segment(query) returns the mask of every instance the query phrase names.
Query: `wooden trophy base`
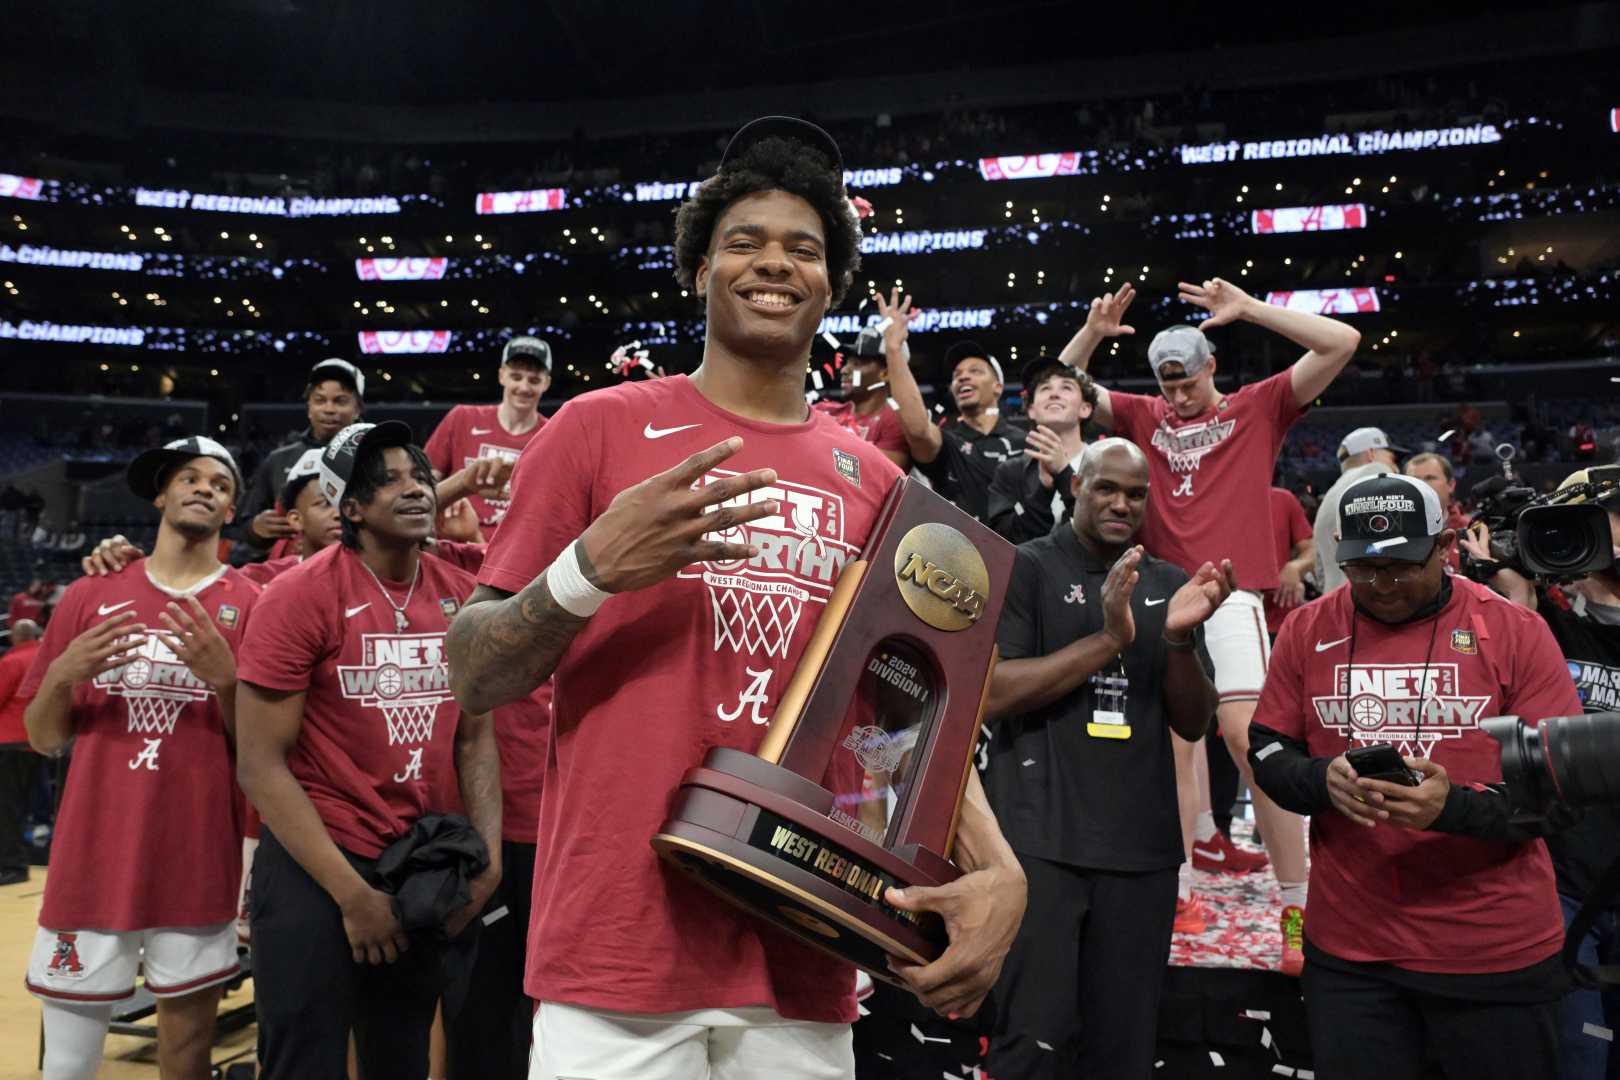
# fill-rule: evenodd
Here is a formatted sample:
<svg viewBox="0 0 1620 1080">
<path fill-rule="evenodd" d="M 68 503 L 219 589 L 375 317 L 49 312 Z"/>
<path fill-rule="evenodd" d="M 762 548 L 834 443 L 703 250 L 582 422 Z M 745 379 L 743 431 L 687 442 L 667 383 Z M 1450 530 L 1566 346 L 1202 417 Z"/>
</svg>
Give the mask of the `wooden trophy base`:
<svg viewBox="0 0 1620 1080">
<path fill-rule="evenodd" d="M 889 954 L 920 965 L 938 958 L 948 943 L 942 922 L 935 914 L 902 912 L 882 899 L 886 887 L 939 886 L 960 877 L 961 871 L 936 853 L 915 847 L 891 851 L 828 816 L 834 805 L 834 795 L 803 776 L 741 751 L 717 747 L 683 777 L 670 817 L 650 842 L 659 855 L 732 902 L 813 945 L 866 970 L 874 977 L 901 986 L 884 962 Z"/>
</svg>

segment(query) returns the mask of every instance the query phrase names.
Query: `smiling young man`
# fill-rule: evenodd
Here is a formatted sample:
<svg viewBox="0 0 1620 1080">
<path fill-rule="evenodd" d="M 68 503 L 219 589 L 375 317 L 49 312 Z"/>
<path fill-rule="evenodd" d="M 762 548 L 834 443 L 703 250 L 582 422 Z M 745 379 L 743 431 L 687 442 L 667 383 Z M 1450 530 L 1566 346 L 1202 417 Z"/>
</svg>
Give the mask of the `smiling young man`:
<svg viewBox="0 0 1620 1080">
<path fill-rule="evenodd" d="M 1535 614 L 1462 577 L 1445 573 L 1444 555 L 1455 539 L 1433 489 L 1412 477 L 1392 474 L 1363 480 L 1345 491 L 1337 508 L 1341 535 L 1335 554 L 1349 585 L 1293 612 L 1283 625 L 1252 729 L 1250 759 L 1255 779 L 1279 806 L 1311 817 L 1312 907 L 1306 934 L 1303 985 L 1317 1074 L 1325 1080 L 1415 1080 L 1436 1063 L 1446 1080 L 1515 1080 L 1556 1075 L 1558 999 L 1566 985 L 1558 954 L 1564 931 L 1551 860 L 1536 828 L 1514 823 L 1503 791 L 1500 748 L 1478 725 L 1482 718 L 1511 714 L 1529 720 L 1581 713 L 1581 702 L 1553 636 Z M 1383 744 L 1394 749 L 1412 784 L 1358 775 L 1345 752 Z"/>
<path fill-rule="evenodd" d="M 259 465 L 240 508 L 243 540 L 257 548 L 270 548 L 282 541 L 290 541 L 295 534 L 286 517 L 286 507 L 278 505 L 275 500 L 286 482 L 291 468 L 308 449 L 324 447 L 336 433 L 357 420 L 363 405 L 366 378 L 355 365 L 339 358 L 328 358 L 317 363 L 311 370 L 303 395 L 307 408 L 308 427 L 292 441 L 270 452 Z M 276 551 L 278 557 L 286 552 Z"/>
<path fill-rule="evenodd" d="M 1361 335 L 1343 322 L 1257 301 L 1229 282 L 1215 277 L 1200 284 L 1179 282 L 1179 299 L 1210 312 L 1197 326 L 1177 326 L 1158 333 L 1148 348 L 1148 359 L 1161 391 L 1156 397 L 1098 390 L 1096 417 L 1102 425 L 1138 444 L 1148 454 L 1156 490 L 1141 533 L 1145 549 L 1191 572 L 1204 563 L 1232 559 L 1238 586 L 1207 626 L 1207 648 L 1215 666 L 1220 734 L 1248 780 L 1248 725 L 1264 682 L 1271 647 L 1264 623 L 1262 593 L 1279 586 L 1279 569 L 1272 546 L 1270 484 L 1277 457 L 1287 430 L 1340 373 L 1355 351 Z M 1280 966 L 1295 974 L 1303 962 L 1299 947 L 1307 892 L 1303 823 L 1256 791 L 1254 810 L 1281 887 Z M 1261 325 L 1307 350 L 1283 371 L 1226 395 L 1215 387 L 1216 352 L 1203 331 L 1239 321 Z M 1094 299 L 1086 322 L 1059 357 L 1083 370 L 1104 338 L 1135 333 L 1121 322 L 1136 292 L 1129 282 L 1116 293 Z M 1206 807 L 1197 817 L 1194 864 L 1229 868 L 1246 855 L 1216 830 Z M 1196 747 L 1181 749 L 1182 777 L 1192 783 Z"/>
<path fill-rule="evenodd" d="M 23 715 L 30 742 L 38 752 L 54 756 L 73 746 L 73 760 L 59 814 L 27 986 L 43 1002 L 46 1078 L 64 1080 L 94 1077 L 114 1003 L 133 996 L 138 966 L 146 989 L 158 998 L 158 1057 L 164 1076 L 200 1080 L 209 1076 L 209 1048 L 222 985 L 238 973 L 234 920 L 240 872 L 240 848 L 230 754 L 241 633 L 259 588 L 217 560 L 219 533 L 232 516 L 241 478 L 228 450 L 207 437 L 192 437 L 140 454 L 127 470 L 130 489 L 162 512 L 153 554 L 114 578 L 82 578 L 67 589 L 18 696 L 31 699 Z"/>
<path fill-rule="evenodd" d="M 733 907 L 657 859 L 650 846 L 682 775 L 716 745 L 754 752 L 845 563 L 860 551 L 899 472 L 875 447 L 809 411 L 803 392 L 804 369 L 820 320 L 850 285 L 858 260 L 858 230 L 844 190 L 839 152 L 827 133 L 803 121 L 773 116 L 753 122 L 733 137 L 720 168 L 678 212 L 676 275 L 704 303 L 707 325 L 703 362 L 693 375 L 624 384 L 574 398 L 554 416 L 518 464 L 509 516 L 491 544 L 478 591 L 451 628 L 451 673 L 463 707 L 489 710 L 554 678 L 555 705 L 542 808 L 526 986 L 538 1005 L 530 1077 L 656 1080 L 693 1077 L 851 1078 L 854 970 Z M 952 945 L 935 964 L 897 969 L 923 1000 L 940 1011 L 972 1014 L 992 984 L 1023 908 L 1023 877 L 974 780 L 965 801 L 956 857 L 970 872 L 948 887 L 888 894 L 896 905 L 944 911 Z"/>
<path fill-rule="evenodd" d="M 1082 425 L 1091 415 L 1097 399 L 1096 386 L 1089 376 L 1054 359 L 1039 359 L 1026 366 L 1022 375 L 1027 413 L 1032 424 L 1022 455 L 1003 460 L 994 473 L 988 497 L 988 525 L 1014 544 L 1048 535 L 1054 525 L 1072 515 L 1074 468 L 1083 452 Z"/>
<path fill-rule="evenodd" d="M 1153 1073 L 1161 977 L 1168 960 L 1183 850 L 1171 732 L 1194 742 L 1203 736 L 1215 698 L 1201 650 L 1201 627 L 1231 591 L 1230 566 L 1203 565 L 1193 577 L 1133 545 L 1150 499 L 1150 471 L 1144 452 L 1125 440 L 1111 437 L 1086 447 L 1072 475 L 1074 517 L 1020 547 L 998 632 L 1000 652 L 985 711 L 990 740 L 985 787 L 1029 881 L 1029 910 L 995 993 L 996 1019 L 985 1067 L 987 1074 L 1030 1080 L 1075 1076 L 1137 1080 Z"/>
<path fill-rule="evenodd" d="M 940 493 L 980 521 L 987 521 L 989 490 L 996 468 L 1024 448 L 1025 432 L 1002 418 L 999 403 L 1005 382 L 999 362 L 977 341 L 962 341 L 947 350 L 944 363 L 951 374 L 948 387 L 959 414 L 942 426 L 935 423 L 919 393 L 898 393 L 895 399 L 913 461 Z M 890 372 L 895 370 L 895 358 L 890 355 Z M 910 297 L 906 297 L 905 308 L 910 309 Z"/>
<path fill-rule="evenodd" d="M 525 335 L 512 337 L 503 348 L 498 377 L 503 397 L 498 405 L 457 405 L 443 418 L 423 448 L 438 476 L 447 477 L 490 457 L 513 462 L 547 420 L 537 409 L 552 380 L 552 351 L 547 341 Z M 508 498 L 487 497 L 475 492 L 468 496 L 486 533 L 491 533 L 504 517 L 509 503 Z"/>
<path fill-rule="evenodd" d="M 318 484 L 343 517 L 342 539 L 276 579 L 247 630 L 241 674 L 238 778 L 263 822 L 250 891 L 261 1076 L 269 1078 L 342 1077 L 352 1029 L 363 1076 L 418 1076 L 426 1073 L 429 1029 L 449 976 L 442 938 L 456 939 L 480 912 L 501 877 L 500 765 L 490 717 L 461 713 L 450 694 L 443 639 L 450 620 L 474 586 L 470 576 L 420 550 L 434 525 L 433 471 L 404 424 L 354 425 L 335 436 L 323 451 Z M 462 807 L 489 863 L 469 879 L 470 898 L 436 925 L 410 937 L 400 923 L 404 900 L 379 890 L 379 857 L 427 815 L 460 812 Z"/>
</svg>

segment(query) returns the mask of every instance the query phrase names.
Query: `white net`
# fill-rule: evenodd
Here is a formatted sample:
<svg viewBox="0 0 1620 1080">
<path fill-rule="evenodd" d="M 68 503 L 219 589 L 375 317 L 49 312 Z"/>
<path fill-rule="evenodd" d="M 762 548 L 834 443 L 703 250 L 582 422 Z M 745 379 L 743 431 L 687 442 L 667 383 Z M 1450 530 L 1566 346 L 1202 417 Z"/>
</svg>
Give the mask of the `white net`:
<svg viewBox="0 0 1620 1080">
<path fill-rule="evenodd" d="M 390 745 L 428 742 L 432 739 L 433 724 L 438 702 L 430 701 L 425 703 L 405 702 L 380 704 L 387 722 Z"/>
<path fill-rule="evenodd" d="M 179 713 L 189 699 L 183 697 L 125 694 L 129 729 L 131 733 L 164 735 L 173 733 Z"/>
<path fill-rule="evenodd" d="M 751 592 L 743 589 L 710 585 L 709 590 L 715 621 L 715 650 L 724 643 L 740 654 L 762 652 L 767 656 L 787 657 L 787 647 L 803 609 L 803 601 L 790 593 Z"/>
</svg>

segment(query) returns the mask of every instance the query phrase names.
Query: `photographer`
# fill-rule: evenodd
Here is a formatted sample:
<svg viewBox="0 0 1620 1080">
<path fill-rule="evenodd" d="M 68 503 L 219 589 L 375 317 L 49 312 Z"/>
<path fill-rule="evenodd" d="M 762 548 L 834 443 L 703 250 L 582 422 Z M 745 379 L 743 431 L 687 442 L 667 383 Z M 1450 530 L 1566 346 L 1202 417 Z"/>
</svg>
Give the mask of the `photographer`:
<svg viewBox="0 0 1620 1080">
<path fill-rule="evenodd" d="M 1613 565 L 1558 588 L 1537 585 L 1519 571 L 1493 560 L 1486 541 L 1466 535 L 1461 544 L 1490 586 L 1541 614 L 1563 653 L 1586 712 L 1620 710 L 1620 571 Z M 1608 865 L 1620 857 L 1620 807 L 1592 806 L 1575 826 L 1547 839 L 1556 874 L 1558 894 L 1567 926 Z M 1620 1023 L 1620 992 L 1576 990 L 1564 998 L 1559 1071 L 1560 1080 L 1586 1080 L 1620 1076 L 1620 1057 L 1604 1034 Z M 1613 902 L 1581 944 L 1579 958 L 1585 964 L 1620 963 L 1620 906 Z M 1591 500 L 1608 511 L 1612 543 L 1620 554 L 1620 486 L 1613 486 Z M 1570 475 L 1560 486 L 1560 492 L 1590 482 L 1587 469 Z"/>
<path fill-rule="evenodd" d="M 1253 725 L 1250 758 L 1257 782 L 1279 805 L 1311 818 L 1312 906 L 1306 933 L 1303 984 L 1318 1078 L 1396 1080 L 1439 1074 L 1454 1080 L 1516 1079 L 1553 1076 L 1557 1057 L 1557 1008 L 1566 983 L 1558 955 L 1562 937 L 1551 862 L 1537 830 L 1511 824 L 1509 802 L 1493 787 L 1502 781 L 1499 746 L 1478 726 L 1482 718 L 1503 714 L 1542 717 L 1574 713 L 1580 704 L 1552 636 L 1538 620 L 1474 582 L 1444 572 L 1445 553 L 1455 540 L 1433 489 L 1409 476 L 1389 475 L 1366 479 L 1346 490 L 1337 508 L 1341 525 L 1336 554 L 1350 585 L 1292 613 L 1280 632 Z"/>
</svg>

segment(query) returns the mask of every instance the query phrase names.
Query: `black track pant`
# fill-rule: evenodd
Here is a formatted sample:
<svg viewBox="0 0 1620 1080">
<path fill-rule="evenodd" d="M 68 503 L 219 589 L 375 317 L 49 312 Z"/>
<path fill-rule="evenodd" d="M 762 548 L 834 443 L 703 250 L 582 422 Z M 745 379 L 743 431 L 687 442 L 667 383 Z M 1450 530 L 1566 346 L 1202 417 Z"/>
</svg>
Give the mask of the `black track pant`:
<svg viewBox="0 0 1620 1080">
<path fill-rule="evenodd" d="M 985 1070 L 992 1076 L 1032 1080 L 1082 1076 L 1090 1080 L 1144 1080 L 1153 1075 L 1159 1001 L 1169 954 L 1177 891 L 1177 868 L 1141 873 L 1126 873 L 1081 869 L 1020 855 L 1028 882 L 1028 907 L 994 993 L 995 1018 Z"/>
<path fill-rule="evenodd" d="M 418 936 L 394 964 L 355 964 L 338 905 L 267 830 L 263 829 L 252 871 L 250 911 L 261 1080 L 345 1080 L 348 1040 L 352 1029 L 356 1044 L 361 1080 L 427 1077 L 429 1037 L 435 1010 L 447 980 L 446 952 L 469 944 L 474 935 L 465 933 L 454 948 Z M 374 861 L 344 853 L 362 877 L 371 880 Z"/>
<path fill-rule="evenodd" d="M 30 848 L 21 836 L 29 798 L 38 780 L 43 759 L 25 745 L 0 745 L 0 871 L 28 871 Z"/>
<path fill-rule="evenodd" d="M 1373 974 L 1351 973 L 1307 960 L 1302 980 L 1317 1080 L 1428 1080 L 1436 1076 L 1451 1080 L 1553 1080 L 1557 1073 L 1559 1001 L 1532 1003 L 1472 1001 L 1426 993 L 1391 983 Z"/>
<path fill-rule="evenodd" d="M 524 994 L 523 985 L 536 845 L 505 840 L 502 846 L 502 882 L 486 907 L 478 945 L 468 964 L 455 964 L 444 996 L 449 1074 L 452 1080 L 523 1080 L 528 1074 L 528 1058 L 533 1022 L 533 1002 Z"/>
</svg>

